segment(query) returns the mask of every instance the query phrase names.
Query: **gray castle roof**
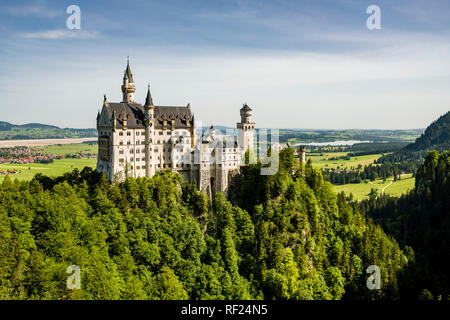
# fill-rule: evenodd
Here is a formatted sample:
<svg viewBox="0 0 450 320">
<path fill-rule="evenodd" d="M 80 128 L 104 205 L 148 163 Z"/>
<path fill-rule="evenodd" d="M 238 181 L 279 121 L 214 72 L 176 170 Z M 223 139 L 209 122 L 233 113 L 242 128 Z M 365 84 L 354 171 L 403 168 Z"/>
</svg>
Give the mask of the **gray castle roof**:
<svg viewBox="0 0 450 320">
<path fill-rule="evenodd" d="M 127 117 L 127 128 L 145 128 L 144 123 L 144 108 L 141 104 L 121 102 L 122 103 L 108 103 L 105 107 L 109 117 L 112 118 L 114 112 L 118 126 L 123 124 L 124 117 Z M 155 128 L 163 128 L 164 121 L 167 121 L 167 127 L 171 129 L 171 119 L 175 120 L 174 125 L 176 129 L 188 128 L 187 121 L 189 120 L 192 126 L 193 120 L 193 116 L 189 107 L 185 106 L 155 106 L 154 108 Z"/>
<path fill-rule="evenodd" d="M 240 110 L 245 111 L 252 111 L 252 110 L 247 104 L 246 102 L 244 105 Z"/>
</svg>

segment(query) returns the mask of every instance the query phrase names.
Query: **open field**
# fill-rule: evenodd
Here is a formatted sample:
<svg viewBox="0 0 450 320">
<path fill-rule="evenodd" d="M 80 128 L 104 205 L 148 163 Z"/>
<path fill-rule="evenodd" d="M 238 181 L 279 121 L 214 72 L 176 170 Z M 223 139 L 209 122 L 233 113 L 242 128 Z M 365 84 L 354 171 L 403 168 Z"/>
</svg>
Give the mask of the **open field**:
<svg viewBox="0 0 450 320">
<path fill-rule="evenodd" d="M 392 196 L 399 196 L 406 193 L 414 188 L 415 180 L 415 178 L 410 174 L 406 174 L 401 177 L 402 179 L 394 183 L 385 189 L 385 193 Z"/>
<path fill-rule="evenodd" d="M 380 195 L 384 187 L 384 193 L 393 196 L 399 196 L 406 193 L 410 190 L 414 188 L 415 179 L 413 178 L 411 174 L 402 175 L 401 180 L 395 181 L 397 182 L 392 182 L 392 176 L 384 182 L 380 179 L 366 183 L 364 182 L 357 184 L 334 185 L 333 187 L 334 191 L 338 193 L 343 191 L 347 194 L 352 193 L 355 200 L 361 200 L 368 199 L 368 196 L 372 188 L 376 188 L 379 192 Z"/>
<path fill-rule="evenodd" d="M 97 159 L 56 159 L 53 163 L 45 164 L 36 163 L 24 164 L 0 164 L 0 171 L 11 170 L 13 169 L 19 172 L 16 174 L 9 174 L 9 176 L 12 180 L 16 179 L 25 180 L 31 180 L 35 174 L 40 173 L 49 176 L 58 176 L 63 174 L 76 168 L 80 169 L 80 170 L 87 166 L 95 168 Z M 0 175 L 0 182 L 4 180 L 5 175 Z"/>
<path fill-rule="evenodd" d="M 96 154 L 98 150 L 98 145 L 96 144 L 92 145 L 85 143 L 73 143 L 75 144 L 51 145 L 39 148 L 44 153 L 49 153 L 58 155 L 62 155 L 80 153 L 91 153 Z"/>
<path fill-rule="evenodd" d="M 87 141 L 97 141 L 97 138 L 93 137 L 94 138 L 78 138 L 56 139 L 40 139 L 18 140 L 0 140 L 0 148 L 6 148 L 18 146 L 25 146 L 29 147 L 44 146 L 60 144 L 70 144 L 81 143 Z"/>
<path fill-rule="evenodd" d="M 374 161 L 382 156 L 381 154 L 365 155 L 361 156 L 351 157 L 350 160 L 339 159 L 337 160 L 327 160 L 331 158 L 336 157 L 346 156 L 348 152 L 326 152 L 322 153 L 307 153 L 306 158 L 312 160 L 313 167 L 318 168 L 335 168 L 339 166 L 347 168 L 354 167 L 356 168 L 360 163 L 363 167 L 370 164 L 373 164 Z"/>
</svg>

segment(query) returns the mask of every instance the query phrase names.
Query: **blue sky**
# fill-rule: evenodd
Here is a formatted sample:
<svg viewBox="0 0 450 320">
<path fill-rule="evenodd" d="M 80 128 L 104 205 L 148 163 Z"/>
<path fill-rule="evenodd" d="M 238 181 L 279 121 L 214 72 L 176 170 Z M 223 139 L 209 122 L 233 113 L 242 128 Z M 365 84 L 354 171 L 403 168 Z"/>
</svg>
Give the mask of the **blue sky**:
<svg viewBox="0 0 450 320">
<path fill-rule="evenodd" d="M 424 127 L 450 109 L 450 1 L 351 1 L 347 0 L 273 1 L 58 1 L 0 1 L 0 120 L 15 123 L 39 122 L 68 127 L 95 127 L 95 118 L 105 92 L 110 101 L 121 101 L 120 87 L 127 56 L 131 58 L 131 65 L 137 88 L 136 99 L 144 102 L 147 84 L 151 84 L 154 103 L 160 105 L 186 105 L 189 101 L 196 116 L 204 124 L 233 125 L 239 120 L 239 109 L 245 101 L 254 109 L 254 117 L 259 127 L 296 128 L 413 128 Z M 381 30 L 368 30 L 366 26 L 366 8 L 373 3 L 381 8 Z M 81 8 L 81 30 L 66 29 L 66 8 L 74 3 Z"/>
</svg>

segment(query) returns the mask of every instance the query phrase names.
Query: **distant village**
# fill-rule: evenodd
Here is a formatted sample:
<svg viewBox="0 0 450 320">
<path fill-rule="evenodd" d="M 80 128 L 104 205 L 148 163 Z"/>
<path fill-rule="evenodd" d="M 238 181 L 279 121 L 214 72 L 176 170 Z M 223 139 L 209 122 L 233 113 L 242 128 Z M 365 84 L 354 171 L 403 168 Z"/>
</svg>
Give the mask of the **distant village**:
<svg viewBox="0 0 450 320">
<path fill-rule="evenodd" d="M 68 158 L 79 159 L 96 158 L 97 155 L 94 153 L 86 153 L 82 152 L 78 153 L 74 153 L 62 155 L 50 153 L 45 153 L 39 148 L 33 148 L 21 146 L 6 148 L 0 148 L 0 164 L 20 164 L 41 163 L 45 164 L 52 163 L 56 159 L 64 159 Z M 18 171 L 14 169 L 8 170 L 0 170 L 0 175 L 13 174 L 17 173 Z"/>
</svg>

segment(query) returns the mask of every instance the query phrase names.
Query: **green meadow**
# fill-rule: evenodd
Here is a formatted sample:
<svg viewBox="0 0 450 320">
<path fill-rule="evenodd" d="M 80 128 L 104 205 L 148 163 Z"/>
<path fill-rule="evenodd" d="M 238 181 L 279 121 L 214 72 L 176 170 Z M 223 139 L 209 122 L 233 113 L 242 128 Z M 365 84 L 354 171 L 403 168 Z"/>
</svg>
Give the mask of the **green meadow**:
<svg viewBox="0 0 450 320">
<path fill-rule="evenodd" d="M 383 155 L 381 154 L 365 155 L 361 156 L 351 157 L 350 160 L 339 159 L 335 159 L 331 160 L 331 158 L 346 156 L 348 152 L 326 152 L 322 153 L 307 153 L 306 157 L 311 159 L 314 167 L 319 168 L 337 168 L 338 166 L 348 168 L 354 167 L 355 168 L 359 165 L 366 166 L 364 165 L 374 164 L 372 163 Z"/>
<path fill-rule="evenodd" d="M 378 189 L 380 195 L 384 187 L 384 193 L 393 196 L 399 196 L 414 188 L 415 180 L 410 173 L 402 176 L 400 181 L 392 182 L 393 177 L 390 177 L 385 181 L 378 179 L 374 181 L 362 182 L 358 184 L 333 185 L 334 190 L 338 193 L 342 191 L 347 194 L 353 194 L 353 198 L 358 201 L 367 199 L 372 188 Z M 359 164 L 363 167 L 375 163 L 373 162 L 382 156 L 382 154 L 365 155 L 352 157 L 348 160 L 340 159 L 330 159 L 346 156 L 348 152 L 324 152 L 322 153 L 307 153 L 307 160 L 309 157 L 312 161 L 313 167 L 322 169 L 339 167 L 344 168 L 357 168 Z"/>
<path fill-rule="evenodd" d="M 406 193 L 410 190 L 414 188 L 415 178 L 410 174 L 402 175 L 401 180 L 396 181 L 392 183 L 392 177 L 383 182 L 381 179 L 376 180 L 367 182 L 368 183 L 363 182 L 356 184 L 334 185 L 333 188 L 335 192 L 339 193 L 343 191 L 348 195 L 353 194 L 353 198 L 358 201 L 370 198 L 369 197 L 369 194 L 372 188 L 377 189 L 380 195 L 384 187 L 384 192 L 385 194 L 398 197 Z"/>
<path fill-rule="evenodd" d="M 98 149 L 98 144 L 76 143 L 75 144 L 53 145 L 48 146 L 44 147 L 39 147 L 35 149 L 41 149 L 41 152 L 46 153 L 61 155 L 81 153 L 97 153 Z"/>
<path fill-rule="evenodd" d="M 76 168 L 82 170 L 86 166 L 95 168 L 97 159 L 93 158 L 91 159 L 55 159 L 53 163 L 45 164 L 38 163 L 22 164 L 0 164 L 0 171 L 12 170 L 13 169 L 19 172 L 15 174 L 9 174 L 9 176 L 12 180 L 16 179 L 25 180 L 31 180 L 35 174 L 40 173 L 52 177 L 61 175 Z M 0 175 L 0 182 L 4 180 L 5 175 Z"/>
</svg>

